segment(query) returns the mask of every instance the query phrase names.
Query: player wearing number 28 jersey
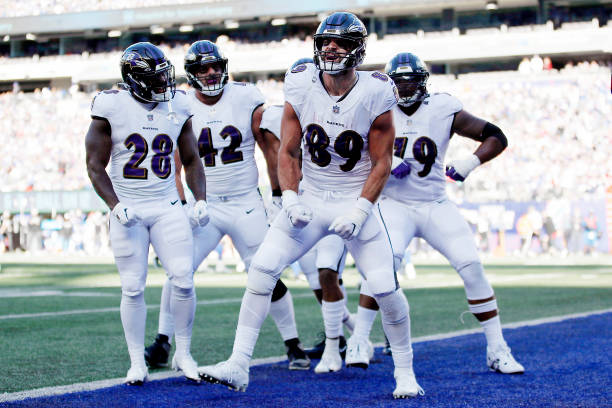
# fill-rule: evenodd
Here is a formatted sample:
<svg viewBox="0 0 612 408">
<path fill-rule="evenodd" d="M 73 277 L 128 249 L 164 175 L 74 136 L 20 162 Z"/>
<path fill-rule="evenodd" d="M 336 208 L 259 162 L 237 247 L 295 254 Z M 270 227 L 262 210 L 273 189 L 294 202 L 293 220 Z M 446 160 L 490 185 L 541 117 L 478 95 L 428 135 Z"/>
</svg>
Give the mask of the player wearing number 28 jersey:
<svg viewBox="0 0 612 408">
<path fill-rule="evenodd" d="M 229 360 L 200 370 L 203 379 L 241 389 L 247 388 L 249 363 L 262 324 L 268 312 L 272 292 L 284 266 L 298 259 L 323 237 L 329 234 L 337 234 L 343 238 L 358 267 L 364 274 L 383 312 L 383 324 L 392 347 L 397 385 L 393 396 L 402 398 L 422 393 L 413 374 L 408 305 L 394 278 L 392 252 L 388 237 L 372 213 L 373 203 L 377 200 L 390 172 L 394 134 L 391 111 L 397 102 L 396 89 L 389 77 L 378 72 L 356 71 L 356 67 L 364 60 L 367 33 L 364 24 L 352 13 L 338 12 L 327 17 L 320 25 L 314 37 L 314 64 L 302 64 L 288 71 L 285 78 L 285 102 L 281 128 L 281 145 L 279 153 L 279 181 L 282 189 L 283 212 L 276 217 L 267 235 L 254 257 L 249 270 L 247 288 L 241 306 L 233 352 Z M 342 362 L 339 356 L 339 338 L 327 338 L 321 362 L 316 372 L 337 371 Z M 302 171 L 299 166 L 300 144 L 303 152 Z M 298 194 L 301 172 L 304 177 Z"/>
<path fill-rule="evenodd" d="M 96 191 L 112 210 L 110 222 L 110 240 L 121 280 L 122 294 L 120 312 L 131 363 L 125 382 L 132 385 L 142 384 L 147 377 L 144 355 L 144 340 L 146 313 L 144 294 L 147 271 L 149 247 L 151 243 L 168 273 L 173 295 L 169 301 L 176 326 L 176 342 L 175 367 L 182 370 L 188 378 L 198 382 L 197 365 L 189 352 L 195 305 L 195 297 L 192 278 L 193 246 L 190 221 L 181 207 L 174 179 L 175 166 L 174 153 L 177 147 L 186 172 L 188 185 L 197 200 L 191 213 L 192 222 L 203 226 L 207 221 L 204 171 L 198 156 L 191 125 L 191 110 L 186 94 L 175 91 L 173 66 L 158 48 L 149 43 L 137 43 L 127 48 L 121 58 L 121 70 L 126 89 L 103 91 L 93 101 L 91 111 L 92 121 L 86 139 L 87 165 L 89 176 Z M 110 159 L 110 177 L 104 170 Z"/>
</svg>

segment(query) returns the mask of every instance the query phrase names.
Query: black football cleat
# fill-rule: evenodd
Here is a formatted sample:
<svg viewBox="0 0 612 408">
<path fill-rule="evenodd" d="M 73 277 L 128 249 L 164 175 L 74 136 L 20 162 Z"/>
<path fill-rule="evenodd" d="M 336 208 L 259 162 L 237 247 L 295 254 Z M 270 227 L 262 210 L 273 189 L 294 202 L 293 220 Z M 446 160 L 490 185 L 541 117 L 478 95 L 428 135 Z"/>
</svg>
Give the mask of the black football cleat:
<svg viewBox="0 0 612 408">
<path fill-rule="evenodd" d="M 168 337 L 162 334 L 158 334 L 155 339 L 154 343 L 149 346 L 145 348 L 145 360 L 147 364 L 150 368 L 156 368 L 167 367 L 168 365 L 169 354 L 171 349 L 171 345 L 168 341 Z"/>
<path fill-rule="evenodd" d="M 289 364 L 288 366 L 289 370 L 308 370 L 310 367 L 310 359 L 304 350 L 298 338 L 293 338 L 295 339 L 290 339 L 285 342 Z"/>
</svg>

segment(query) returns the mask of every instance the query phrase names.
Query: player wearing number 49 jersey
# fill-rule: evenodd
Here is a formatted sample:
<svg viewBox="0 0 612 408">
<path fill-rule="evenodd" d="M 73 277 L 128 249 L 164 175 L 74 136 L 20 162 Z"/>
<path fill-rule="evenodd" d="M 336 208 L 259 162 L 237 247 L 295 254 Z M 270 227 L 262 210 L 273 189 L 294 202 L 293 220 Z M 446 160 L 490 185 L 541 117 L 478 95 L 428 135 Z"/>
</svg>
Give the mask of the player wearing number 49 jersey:
<svg viewBox="0 0 612 408">
<path fill-rule="evenodd" d="M 215 43 L 208 41 L 197 41 L 191 45 L 185 57 L 184 64 L 189 82 L 193 89 L 187 97 L 193 115 L 192 119 L 200 155 L 207 174 L 207 194 L 209 206 L 210 222 L 204 227 L 196 226 L 193 231 L 194 243 L 193 263 L 195 268 L 215 249 L 223 236 L 229 234 L 247 269 L 268 228 L 266 214 L 261 195 L 258 191 L 258 172 L 254 157 L 255 142 L 260 145 L 268 163 L 272 187 L 278 188 L 276 173 L 276 153 L 270 155 L 270 147 L 259 129 L 263 109 L 264 97 L 254 85 L 228 81 L 228 62 Z M 291 295 L 281 280 L 274 289 L 271 313 L 287 349 L 290 369 L 308 369 L 310 361 L 302 349 L 298 337 Z M 158 336 L 153 344 L 147 348 L 147 360 L 152 367 L 165 364 L 173 332 L 173 321 L 169 302 L 173 288 L 167 281 L 162 291 Z"/>
<path fill-rule="evenodd" d="M 426 84 L 429 74 L 420 59 L 411 53 L 400 53 L 387 64 L 386 72 L 395 82 L 399 91 L 400 101 L 394 112 L 396 130 L 394 168 L 380 200 L 380 213 L 386 224 L 391 238 L 396 266 L 400 264 L 405 249 L 414 237 L 421 237 L 446 257 L 463 280 L 469 308 L 484 329 L 487 342 L 487 365 L 493 370 L 508 374 L 519 374 L 524 372 L 524 367 L 514 359 L 503 337 L 494 292 L 484 273 L 471 230 L 455 205 L 447 199 L 445 191 L 446 180 L 444 166 L 444 159 L 451 136 L 455 133 L 475 140 L 481 143 L 474 153 L 468 157 L 450 162 L 446 168 L 446 176 L 461 182 L 480 164 L 492 159 L 502 152 L 507 145 L 507 139 L 498 127 L 474 116 L 464 110 L 460 101 L 447 93 L 427 94 Z M 369 327 L 363 330 L 362 324 L 371 325 L 372 319 L 365 316 L 370 313 L 360 308 L 364 318 L 358 314 L 355 333 L 369 333 Z M 347 362 L 353 345 L 358 345 L 364 339 L 352 338 L 348 341 Z M 369 302 L 361 297 L 360 306 L 372 309 L 374 299 L 369 298 Z M 367 284 L 362 286 L 362 294 L 368 295 Z"/>
<path fill-rule="evenodd" d="M 191 126 L 191 111 L 186 94 L 175 91 L 174 68 L 159 49 L 150 43 L 137 43 L 127 48 L 122 55 L 120 63 L 125 89 L 103 91 L 94 98 L 91 109 L 92 122 L 86 137 L 87 168 L 89 176 L 96 191 L 113 212 L 110 221 L 110 239 L 121 281 L 122 293 L 120 312 L 131 363 L 125 382 L 131 385 L 141 385 L 146 379 L 148 373 L 144 357 L 144 340 L 146 313 L 144 294 L 148 262 L 148 250 L 151 243 L 166 269 L 171 283 L 173 295 L 169 301 L 176 326 L 176 351 L 173 362 L 176 369 L 181 369 L 187 378 L 199 382 L 197 366 L 190 353 L 191 333 L 195 307 L 195 295 L 192 276 L 193 244 L 190 221 L 181 207 L 174 179 L 175 168 L 174 153 L 177 148 L 186 171 L 188 185 L 197 201 L 190 215 L 192 222 L 203 225 L 207 222 L 204 170 L 198 156 Z M 110 177 L 104 170 L 110 159 Z"/>
<path fill-rule="evenodd" d="M 367 35 L 365 26 L 354 14 L 338 12 L 327 17 L 320 25 L 314 37 L 314 64 L 302 64 L 288 71 L 285 78 L 285 102 L 281 127 L 281 144 L 279 152 L 279 181 L 283 190 L 282 200 L 283 210 L 275 219 L 266 237 L 253 258 L 248 275 L 247 289 L 242 301 L 233 351 L 228 361 L 201 369 L 203 379 L 243 390 L 247 387 L 249 379 L 249 364 L 260 329 L 267 314 L 273 289 L 284 267 L 299 258 L 324 236 L 335 233 L 343 238 L 358 267 L 364 274 L 383 312 L 383 325 L 392 347 L 397 387 L 392 394 L 397 398 L 413 397 L 423 392 L 416 381 L 412 368 L 412 353 L 408 304 L 394 277 L 392 252 L 388 237 L 372 213 L 372 208 L 389 176 L 394 136 L 392 110 L 397 102 L 396 89 L 389 77 L 377 72 L 355 71 L 364 59 Z M 334 362 L 339 354 L 339 338 L 327 338 L 322 361 Z M 300 144 L 303 152 L 302 172 L 299 165 Z M 336 364 L 328 366 L 328 372 L 337 370 Z M 299 195 L 300 172 L 303 176 Z"/>
</svg>

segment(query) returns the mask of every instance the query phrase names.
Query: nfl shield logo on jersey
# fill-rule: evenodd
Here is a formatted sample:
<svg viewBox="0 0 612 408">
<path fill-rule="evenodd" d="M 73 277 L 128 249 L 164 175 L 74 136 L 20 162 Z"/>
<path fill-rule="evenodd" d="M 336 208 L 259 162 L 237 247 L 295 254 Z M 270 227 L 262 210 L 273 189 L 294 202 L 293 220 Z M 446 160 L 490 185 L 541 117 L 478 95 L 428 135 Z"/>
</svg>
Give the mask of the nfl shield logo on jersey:
<svg viewBox="0 0 612 408">
<path fill-rule="evenodd" d="M 148 121 L 153 121 L 154 117 L 153 114 L 148 114 L 147 117 Z"/>
<path fill-rule="evenodd" d="M 334 105 L 336 106 L 333 106 L 332 111 L 333 109 L 333 113 L 338 114 L 340 111 L 340 107 L 338 105 Z"/>
</svg>

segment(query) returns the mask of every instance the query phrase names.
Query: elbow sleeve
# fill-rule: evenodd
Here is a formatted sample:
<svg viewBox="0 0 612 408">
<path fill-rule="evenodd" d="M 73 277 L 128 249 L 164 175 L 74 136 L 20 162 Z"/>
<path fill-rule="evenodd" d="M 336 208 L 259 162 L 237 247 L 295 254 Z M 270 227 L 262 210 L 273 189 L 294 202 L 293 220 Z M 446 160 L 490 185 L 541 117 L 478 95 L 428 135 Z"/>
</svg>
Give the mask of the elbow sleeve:
<svg viewBox="0 0 612 408">
<path fill-rule="evenodd" d="M 508 144 L 507 138 L 506 137 L 499 127 L 489 122 L 487 122 L 482 132 L 483 141 L 489 137 L 494 137 L 499 140 L 503 147 L 506 148 Z"/>
</svg>

